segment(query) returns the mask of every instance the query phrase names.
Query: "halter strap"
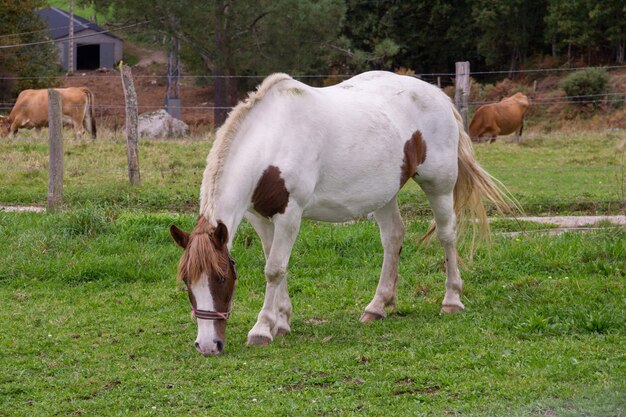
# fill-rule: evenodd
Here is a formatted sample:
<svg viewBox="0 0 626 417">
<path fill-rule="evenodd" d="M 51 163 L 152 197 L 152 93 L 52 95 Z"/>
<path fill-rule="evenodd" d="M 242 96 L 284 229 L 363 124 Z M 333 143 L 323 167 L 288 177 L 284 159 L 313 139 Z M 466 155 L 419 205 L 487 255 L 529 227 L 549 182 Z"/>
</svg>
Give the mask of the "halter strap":
<svg viewBox="0 0 626 417">
<path fill-rule="evenodd" d="M 228 312 L 220 312 L 208 310 L 202 310 L 196 309 L 192 307 L 192 315 L 198 319 L 211 320 L 228 320 L 230 316 L 232 307 L 232 299 Z M 233 258 L 229 254 L 229 262 L 234 274 L 234 279 L 237 280 L 236 264 Z"/>
<path fill-rule="evenodd" d="M 231 312 L 230 311 L 226 312 L 221 312 L 206 310 L 200 310 L 192 308 L 192 315 L 198 319 L 213 320 L 228 320 L 230 316 Z"/>
</svg>

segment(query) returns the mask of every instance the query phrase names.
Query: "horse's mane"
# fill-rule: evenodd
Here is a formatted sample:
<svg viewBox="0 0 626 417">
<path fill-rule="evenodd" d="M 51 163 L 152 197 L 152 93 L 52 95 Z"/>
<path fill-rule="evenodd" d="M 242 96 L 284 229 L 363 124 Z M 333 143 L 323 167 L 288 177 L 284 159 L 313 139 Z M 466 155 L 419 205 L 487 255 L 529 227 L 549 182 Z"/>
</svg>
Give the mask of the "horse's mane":
<svg viewBox="0 0 626 417">
<path fill-rule="evenodd" d="M 198 219 L 196 226 L 190 236 L 188 245 L 179 262 L 177 279 L 182 280 L 187 278 L 190 283 L 196 282 L 203 273 L 208 273 L 214 271 L 220 275 L 224 275 L 227 270 L 227 266 L 226 257 L 222 256 L 211 241 L 210 235 L 213 229 L 202 214 Z"/>
<path fill-rule="evenodd" d="M 212 205 L 215 200 L 216 184 L 220 175 L 231 146 L 231 144 L 243 121 L 252 108 L 260 101 L 272 87 L 282 81 L 292 79 L 289 75 L 282 73 L 274 73 L 266 78 L 257 88 L 255 91 L 249 93 L 245 101 L 240 101 L 236 106 L 229 114 L 224 124 L 218 129 L 213 146 L 207 158 L 207 166 L 204 172 L 201 190 L 201 202 L 200 213 L 209 216 L 209 220 L 212 224 L 216 221 L 212 217 L 215 209 Z"/>
</svg>

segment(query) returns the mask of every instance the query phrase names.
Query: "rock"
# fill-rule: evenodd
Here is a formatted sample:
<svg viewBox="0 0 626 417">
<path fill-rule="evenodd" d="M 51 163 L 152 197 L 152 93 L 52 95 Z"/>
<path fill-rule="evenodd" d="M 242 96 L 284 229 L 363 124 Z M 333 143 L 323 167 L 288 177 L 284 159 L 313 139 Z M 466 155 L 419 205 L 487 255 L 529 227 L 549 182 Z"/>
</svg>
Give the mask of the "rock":
<svg viewBox="0 0 626 417">
<path fill-rule="evenodd" d="M 181 136 L 189 134 L 189 128 L 187 124 L 173 117 L 163 109 L 157 111 L 144 113 L 138 116 L 138 132 L 140 136 L 145 136 L 155 138 L 161 138 Z"/>
</svg>

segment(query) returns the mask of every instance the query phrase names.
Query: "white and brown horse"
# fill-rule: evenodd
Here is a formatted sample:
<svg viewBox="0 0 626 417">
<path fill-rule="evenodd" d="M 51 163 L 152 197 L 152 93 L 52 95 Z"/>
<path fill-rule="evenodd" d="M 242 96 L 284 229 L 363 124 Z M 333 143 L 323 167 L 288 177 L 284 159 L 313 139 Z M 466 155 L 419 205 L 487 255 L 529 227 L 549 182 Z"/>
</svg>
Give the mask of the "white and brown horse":
<svg viewBox="0 0 626 417">
<path fill-rule="evenodd" d="M 444 245 L 447 277 L 442 311 L 453 312 L 465 309 L 461 300 L 462 284 L 457 265 L 456 222 L 465 213 L 486 223 L 485 211 L 481 198 L 485 197 L 501 208 L 508 208 L 506 200 L 487 173 L 475 161 L 470 139 L 463 129 L 461 119 L 447 96 L 434 86 L 411 77 L 384 72 L 367 72 L 331 87 L 312 88 L 284 74 L 273 74 L 231 112 L 225 124 L 219 129 L 215 143 L 209 154 L 201 188 L 200 216 L 191 235 L 172 225 L 170 234 L 184 250 L 179 266 L 179 278 L 186 282 L 192 309 L 198 322 L 197 350 L 206 356 L 223 352 L 226 323 L 231 310 L 236 277 L 234 262 L 229 254 L 236 230 L 244 217 L 252 224 L 262 241 L 265 257 L 266 294 L 256 323 L 248 335 L 248 344 L 267 345 L 277 336 L 290 332 L 291 304 L 287 288 L 287 265 L 303 218 L 332 222 L 343 222 L 372 212 L 379 225 L 384 251 L 382 271 L 376 292 L 360 319 L 364 322 L 385 317 L 385 308 L 394 306 L 398 276 L 398 263 L 404 232 L 396 198 L 401 187 L 412 177 L 424 190 L 434 213 L 437 234 Z"/>
</svg>

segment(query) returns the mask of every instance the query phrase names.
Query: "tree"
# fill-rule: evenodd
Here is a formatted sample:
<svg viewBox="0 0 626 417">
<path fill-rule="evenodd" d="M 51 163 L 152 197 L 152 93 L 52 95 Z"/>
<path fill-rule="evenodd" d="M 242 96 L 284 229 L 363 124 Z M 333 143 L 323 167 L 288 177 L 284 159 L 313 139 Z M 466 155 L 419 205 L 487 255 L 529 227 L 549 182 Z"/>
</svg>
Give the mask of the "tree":
<svg viewBox="0 0 626 417">
<path fill-rule="evenodd" d="M 565 47 L 567 47 L 567 59 L 570 63 L 572 59 L 572 48 L 577 48 L 582 50 L 590 45 L 593 39 L 594 31 L 588 19 L 589 13 L 588 4 L 586 0 L 549 0 L 549 3 L 545 20 L 547 27 L 545 34 L 546 40 L 553 43 L 553 48 L 557 53 Z"/>
<path fill-rule="evenodd" d="M 608 47 L 617 64 L 624 64 L 626 44 L 626 3 L 622 0 L 605 0 L 601 1 L 587 0 L 589 7 L 589 17 L 593 27 L 597 28 L 598 36 L 596 45 L 600 47 Z"/>
<path fill-rule="evenodd" d="M 279 70 L 295 73 L 303 73 L 322 69 L 330 51 L 329 43 L 335 39 L 345 12 L 343 2 L 339 0 L 219 0 L 208 2 L 200 0 L 186 0 L 173 2 L 169 0 L 112 0 L 119 18 L 150 19 L 154 28 L 176 37 L 183 43 L 183 59 L 202 74 L 211 74 L 214 78 L 215 124 L 219 125 L 225 120 L 227 107 L 236 104 L 240 83 L 239 75 L 255 76 Z"/>
<path fill-rule="evenodd" d="M 362 57 L 362 68 L 372 67 L 393 70 L 403 66 L 420 72 L 448 72 L 455 61 L 466 60 L 479 61 L 474 44 L 475 37 L 472 32 L 470 6 L 467 0 L 383 0 L 367 2 L 356 0 L 348 0 L 345 23 L 342 33 L 346 40 L 344 42 L 357 58 Z"/>
<path fill-rule="evenodd" d="M 548 12 L 545 18 L 547 25 L 546 40 L 554 44 L 555 53 L 567 47 L 568 62 L 574 59 L 572 55 L 576 50 L 587 57 L 587 62 L 591 64 L 593 53 L 602 55 L 604 50 L 608 50 L 618 64 L 624 64 L 624 52 L 626 41 L 626 5 L 623 0 L 549 0 Z"/>
<path fill-rule="evenodd" d="M 472 0 L 472 13 L 473 23 L 477 32 L 476 44 L 477 52 L 484 57 L 486 64 L 493 67 L 501 67 L 508 64 L 510 72 L 515 71 L 526 58 L 535 53 L 541 53 L 545 44 L 543 34 L 544 25 L 543 18 L 547 5 L 546 0 Z"/>
<path fill-rule="evenodd" d="M 52 78 L 58 71 L 58 57 L 56 50 L 52 44 L 39 44 L 20 47 L 8 47 L 14 45 L 42 42 L 46 40 L 45 24 L 33 11 L 46 6 L 42 0 L 24 0 L 20 1 L 8 0 L 0 0 L 0 45 L 8 48 L 0 48 L 0 76 L 5 78 L 0 79 L 0 100 L 7 101 L 14 97 L 17 92 L 26 88 L 39 88 L 50 86 Z M 15 77 L 27 77 L 25 78 L 15 79 Z"/>
</svg>

